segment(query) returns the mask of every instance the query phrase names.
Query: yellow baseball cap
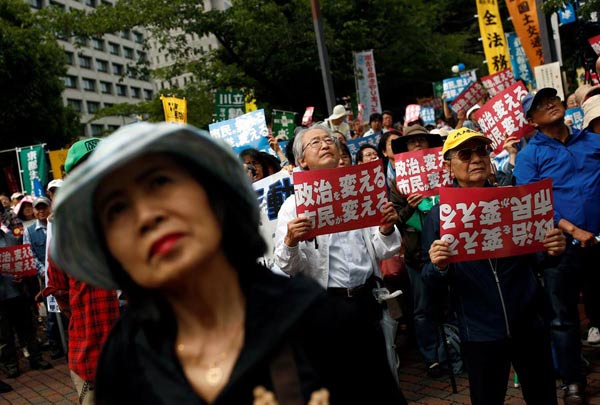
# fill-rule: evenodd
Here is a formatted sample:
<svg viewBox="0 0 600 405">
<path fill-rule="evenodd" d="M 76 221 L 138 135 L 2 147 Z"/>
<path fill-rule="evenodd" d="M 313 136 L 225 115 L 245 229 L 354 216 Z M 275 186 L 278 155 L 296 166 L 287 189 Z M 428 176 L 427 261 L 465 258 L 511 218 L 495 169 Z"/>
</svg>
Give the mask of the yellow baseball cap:
<svg viewBox="0 0 600 405">
<path fill-rule="evenodd" d="M 444 155 L 450 150 L 454 149 L 459 146 L 463 143 L 469 140 L 474 138 L 479 139 L 491 145 L 492 141 L 482 133 L 473 130 L 469 128 L 464 127 L 456 130 L 450 131 L 442 149 L 442 154 Z"/>
</svg>

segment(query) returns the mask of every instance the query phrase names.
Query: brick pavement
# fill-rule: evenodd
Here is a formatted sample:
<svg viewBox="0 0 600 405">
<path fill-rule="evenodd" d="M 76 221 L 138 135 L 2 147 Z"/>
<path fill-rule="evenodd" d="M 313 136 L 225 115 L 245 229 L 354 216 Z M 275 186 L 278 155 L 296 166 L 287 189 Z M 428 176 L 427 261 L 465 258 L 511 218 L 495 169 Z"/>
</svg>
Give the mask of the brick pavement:
<svg viewBox="0 0 600 405">
<path fill-rule="evenodd" d="M 13 386 L 14 391 L 6 394 L 0 394 L 0 404 L 14 405 L 35 404 L 50 404 L 69 405 L 77 403 L 77 397 L 71 381 L 65 359 L 50 361 L 54 366 L 52 370 L 40 371 L 28 370 L 26 361 L 21 363 L 22 375 L 15 379 L 7 379 L 0 373 L 0 378 Z M 468 383 L 466 373 L 457 376 L 458 394 L 452 393 L 448 376 L 437 379 L 428 378 L 422 364 L 417 350 L 412 347 L 404 347 L 401 352 L 401 367 L 400 372 L 401 386 L 410 405 L 432 405 L 469 404 Z M 600 405 L 600 348 L 584 347 L 584 355 L 591 363 L 591 368 L 588 377 L 588 392 L 590 396 L 589 401 L 590 405 Z M 512 387 L 512 375 L 505 403 L 515 405 L 524 403 L 521 396 L 520 390 Z"/>
</svg>

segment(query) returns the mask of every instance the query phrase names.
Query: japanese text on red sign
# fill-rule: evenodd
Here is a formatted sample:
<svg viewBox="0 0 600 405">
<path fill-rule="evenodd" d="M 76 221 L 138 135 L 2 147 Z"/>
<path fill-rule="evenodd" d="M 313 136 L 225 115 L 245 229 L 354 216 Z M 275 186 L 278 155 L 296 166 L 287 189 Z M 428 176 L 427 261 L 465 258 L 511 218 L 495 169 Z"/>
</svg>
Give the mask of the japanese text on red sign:
<svg viewBox="0 0 600 405">
<path fill-rule="evenodd" d="M 9 247 L 0 248 L 0 273 L 7 274 L 11 274 L 24 277 L 27 276 L 33 276 L 37 275 L 37 271 L 34 258 L 29 244 L 22 245 L 18 245 Z"/>
<path fill-rule="evenodd" d="M 448 171 L 443 169 L 443 164 L 442 147 L 422 150 L 398 154 L 394 156 L 396 173 L 396 182 L 399 193 L 403 195 L 409 195 L 417 193 L 421 194 L 426 197 L 437 195 L 440 187 L 448 186 L 452 184 Z"/>
<path fill-rule="evenodd" d="M 475 114 L 476 119 L 481 129 L 492 141 L 492 148 L 498 154 L 502 149 L 504 141 L 508 136 L 515 136 L 520 138 L 533 129 L 528 123 L 523 113 L 521 106 L 521 100 L 529 93 L 521 82 L 517 82 L 491 99 L 480 109 Z"/>
<path fill-rule="evenodd" d="M 441 239 L 449 243 L 452 254 L 451 262 L 457 262 L 511 256 L 544 251 L 543 240 L 547 231 L 553 227 L 553 199 L 551 178 L 539 182 L 517 187 L 501 187 L 471 188 L 467 194 L 462 188 L 445 188 L 440 190 L 440 229 Z"/>
<path fill-rule="evenodd" d="M 321 234 L 327 234 L 379 225 L 382 218 L 381 211 L 382 207 L 387 201 L 387 196 L 385 175 L 380 161 L 373 161 L 363 165 L 303 172 L 293 172 L 293 178 L 297 216 L 310 218 L 312 223 L 312 230 L 303 238 L 308 239 Z"/>
<path fill-rule="evenodd" d="M 600 35 L 598 35 L 588 39 L 589 42 L 593 49 L 597 55 L 600 55 Z"/>
<path fill-rule="evenodd" d="M 486 93 L 484 88 L 479 82 L 475 82 L 458 95 L 455 100 L 451 102 L 452 109 L 456 112 L 466 111 L 470 108 L 476 104 L 485 97 Z"/>
<path fill-rule="evenodd" d="M 485 88 L 492 97 L 508 88 L 515 83 L 514 75 L 511 69 L 506 69 L 506 70 L 481 78 L 482 83 Z"/>
</svg>

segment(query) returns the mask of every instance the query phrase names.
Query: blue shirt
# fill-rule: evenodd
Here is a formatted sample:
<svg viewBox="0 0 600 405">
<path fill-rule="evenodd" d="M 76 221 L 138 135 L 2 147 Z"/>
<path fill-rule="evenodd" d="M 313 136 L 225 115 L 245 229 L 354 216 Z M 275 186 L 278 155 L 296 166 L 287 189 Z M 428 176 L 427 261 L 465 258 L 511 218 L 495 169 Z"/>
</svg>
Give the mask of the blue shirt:
<svg viewBox="0 0 600 405">
<path fill-rule="evenodd" d="M 517 154 L 514 172 L 517 185 L 527 184 L 548 178 L 552 179 L 554 202 L 554 220 L 556 225 L 563 218 L 582 229 L 596 234 L 600 233 L 600 135 L 584 130 L 571 129 L 571 134 L 565 144 L 538 131 L 525 148 Z"/>
</svg>

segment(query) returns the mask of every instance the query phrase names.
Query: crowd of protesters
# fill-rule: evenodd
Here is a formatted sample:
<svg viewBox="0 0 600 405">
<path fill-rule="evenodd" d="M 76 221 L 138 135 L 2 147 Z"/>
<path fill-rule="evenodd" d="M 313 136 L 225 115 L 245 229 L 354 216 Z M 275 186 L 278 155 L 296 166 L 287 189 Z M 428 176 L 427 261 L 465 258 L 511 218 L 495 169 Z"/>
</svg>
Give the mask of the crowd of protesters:
<svg viewBox="0 0 600 405">
<path fill-rule="evenodd" d="M 37 277 L 0 276 L 0 363 L 8 379 L 20 376 L 19 358 L 26 357 L 31 369 L 51 369 L 42 352 L 52 359 L 66 358 L 80 403 L 182 402 L 275 404 L 275 398 L 293 397 L 310 404 L 347 403 L 353 400 L 405 404 L 397 377 L 403 370 L 390 357 L 381 322 L 393 307 L 400 306 L 398 334 L 411 334 L 423 359 L 423 369 L 433 379 L 451 372 L 449 353 L 442 351 L 445 323 L 454 324 L 459 332 L 461 357 L 468 374 L 472 404 L 504 404 L 511 367 L 516 371 L 527 404 L 557 404 L 556 385 L 563 388 L 565 405 L 586 404 L 586 380 L 581 331 L 589 345 L 600 344 L 600 296 L 595 293 L 600 280 L 593 266 L 600 256 L 600 87 L 584 85 L 563 101 L 551 87 L 533 91 L 521 100 L 522 112 L 533 130 L 523 138 L 506 137 L 502 153 L 495 156 L 476 119 L 485 100 L 456 115 L 444 101 L 443 114 L 433 126 L 419 119 L 394 123 L 392 111 L 371 114 L 366 123 L 349 120 L 345 106 L 337 105 L 326 120 L 298 130 L 283 149 L 278 138 L 269 135 L 271 153 L 247 148 L 237 156 L 195 128 L 144 124 L 127 126 L 105 139 L 87 138 L 72 144 L 65 163 L 66 179 L 50 181 L 43 196 L 1 195 L 0 248 L 28 243 L 34 258 Z M 525 185 L 551 177 L 554 207 L 554 226 L 544 234 L 544 253 L 452 263 L 450 245 L 440 237 L 440 196 L 404 195 L 396 185 L 395 155 L 438 147 L 456 189 Z M 312 228 L 311 219 L 297 214 L 294 194 L 281 205 L 272 239 L 266 243 L 259 234 L 258 205 L 250 185 L 280 172 L 311 172 L 378 162 L 385 174 L 387 193 L 379 226 L 303 238 Z M 580 106 L 585 114 L 581 131 L 565 121 L 565 106 Z M 364 143 L 352 155 L 349 140 L 377 136 L 378 143 Z M 272 272 L 256 262 L 272 245 Z M 39 310 L 46 297 L 56 300 L 60 313 Z M 582 326 L 579 317 L 580 296 L 589 323 Z M 11 391 L 10 385 L 0 380 L 0 392 Z"/>
</svg>

